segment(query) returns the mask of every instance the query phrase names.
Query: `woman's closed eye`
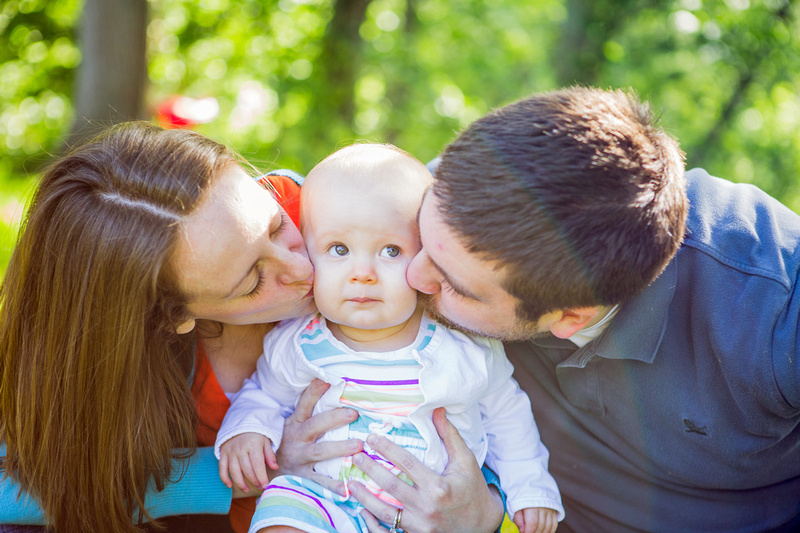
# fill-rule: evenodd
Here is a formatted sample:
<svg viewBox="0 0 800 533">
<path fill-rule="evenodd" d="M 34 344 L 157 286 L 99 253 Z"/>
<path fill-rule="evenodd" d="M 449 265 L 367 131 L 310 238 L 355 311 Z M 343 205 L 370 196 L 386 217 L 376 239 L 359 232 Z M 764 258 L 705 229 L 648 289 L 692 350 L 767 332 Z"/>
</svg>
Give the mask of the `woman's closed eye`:
<svg viewBox="0 0 800 533">
<path fill-rule="evenodd" d="M 284 211 L 280 211 L 280 221 L 277 227 L 270 231 L 270 237 L 273 238 L 277 236 L 286 228 L 287 222 L 288 217 Z"/>
<path fill-rule="evenodd" d="M 250 298 L 254 298 L 260 294 L 264 286 L 266 279 L 259 269 L 258 274 L 258 279 L 256 284 L 254 288 L 243 296 Z"/>
</svg>

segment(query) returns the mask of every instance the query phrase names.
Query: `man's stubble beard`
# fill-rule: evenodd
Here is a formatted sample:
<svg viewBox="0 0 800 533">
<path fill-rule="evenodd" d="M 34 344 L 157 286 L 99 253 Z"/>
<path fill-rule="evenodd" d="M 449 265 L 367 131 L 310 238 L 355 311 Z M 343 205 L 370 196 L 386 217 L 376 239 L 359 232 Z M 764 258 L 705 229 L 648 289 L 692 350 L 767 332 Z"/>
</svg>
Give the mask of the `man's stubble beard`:
<svg viewBox="0 0 800 533">
<path fill-rule="evenodd" d="M 434 298 L 432 294 L 419 293 L 419 299 L 428 314 L 437 322 L 450 329 L 466 334 L 492 338 L 505 342 L 532 340 L 547 335 L 549 331 L 539 329 L 537 323 L 518 320 L 507 330 L 490 333 L 485 331 L 477 330 L 464 327 L 450 320 L 439 312 Z"/>
</svg>

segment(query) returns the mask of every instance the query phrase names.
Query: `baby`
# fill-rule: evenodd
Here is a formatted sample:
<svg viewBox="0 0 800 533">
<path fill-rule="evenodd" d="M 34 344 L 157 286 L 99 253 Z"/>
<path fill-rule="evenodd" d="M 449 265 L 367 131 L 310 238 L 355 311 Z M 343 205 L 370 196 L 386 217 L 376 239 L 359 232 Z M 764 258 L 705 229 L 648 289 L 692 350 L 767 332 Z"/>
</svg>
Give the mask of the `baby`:
<svg viewBox="0 0 800 533">
<path fill-rule="evenodd" d="M 449 420 L 454 424 L 480 464 L 485 464 L 497 473 L 507 497 L 507 509 L 522 532 L 553 532 L 564 513 L 556 483 L 547 470 L 548 452 L 539 439 L 528 399 L 511 377 L 512 368 L 499 341 L 465 335 L 434 322 L 419 305 L 416 291 L 406 283 L 406 268 L 420 248 L 416 216 L 424 194 L 433 179 L 423 164 L 408 154 L 390 145 L 358 144 L 337 151 L 312 169 L 301 190 L 301 229 L 315 271 L 314 294 L 319 313 L 283 322 L 266 335 L 256 373 L 234 398 L 216 440 L 222 480 L 231 487 L 230 477 L 242 480 L 243 464 L 249 464 L 249 457 L 262 454 L 270 468 L 277 469 L 274 450 L 280 445 L 284 419 L 292 412 L 300 394 L 315 377 L 332 384 L 315 408 L 317 412 L 344 406 L 357 410 L 360 417 L 348 426 L 329 431 L 321 440 L 362 439 L 375 432 L 404 447 L 433 470 L 442 473 L 449 457 L 432 422 L 432 410 L 444 406 Z M 364 508 L 348 495 L 340 496 L 305 478 L 282 476 L 272 480 L 259 501 L 250 532 L 278 524 L 312 532 L 367 532 L 367 525 L 358 512 Z M 350 456 L 317 463 L 315 471 L 343 481 L 363 483 L 373 494 L 399 508 L 403 506 L 353 465 Z M 412 483 L 404 473 L 364 444 L 365 451 L 405 481 Z M 258 487 L 258 477 L 245 467 L 247 480 Z"/>
</svg>

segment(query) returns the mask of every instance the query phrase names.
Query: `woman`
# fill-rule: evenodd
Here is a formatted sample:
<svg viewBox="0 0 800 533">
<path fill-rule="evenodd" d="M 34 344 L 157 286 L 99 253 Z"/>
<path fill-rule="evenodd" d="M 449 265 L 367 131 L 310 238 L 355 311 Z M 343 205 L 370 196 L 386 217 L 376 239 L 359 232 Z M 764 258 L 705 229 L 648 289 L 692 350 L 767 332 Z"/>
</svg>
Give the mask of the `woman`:
<svg viewBox="0 0 800 533">
<path fill-rule="evenodd" d="M 201 446 L 212 444 L 228 398 L 254 370 L 268 323 L 313 310 L 312 271 L 299 233 L 269 192 L 244 174 L 230 150 L 195 133 L 135 123 L 123 125 L 59 161 L 45 174 L 30 207 L 0 293 L 0 439 L 7 445 L 6 471 L 39 501 L 45 514 L 58 531 L 128 531 L 157 504 L 158 494 L 145 495 L 182 478 L 189 492 L 180 497 L 207 504 L 189 510 L 220 512 L 230 504 L 230 491 L 219 483 L 215 458 L 207 453 L 193 458 L 188 471 L 182 460 L 192 455 L 198 434 Z M 282 460 L 287 468 L 303 468 L 294 458 L 303 455 L 302 447 Z M 235 279 L 254 286 L 231 286 L 231 295 L 219 292 Z M 331 456 L 358 451 L 351 447 L 325 450 Z M 208 479 L 193 475 L 204 468 L 214 475 Z M 178 505 L 161 512 L 185 510 Z"/>
<path fill-rule="evenodd" d="M 290 204 L 298 188 L 284 177 L 275 194 L 250 178 L 227 148 L 198 134 L 182 130 L 165 130 L 142 123 L 127 123 L 56 162 L 44 176 L 29 210 L 0 291 L 0 442 L 6 443 L 5 476 L 0 484 L 0 509 L 41 511 L 57 531 L 136 531 L 136 525 L 152 518 L 183 513 L 227 513 L 232 491 L 219 482 L 217 462 L 207 445 L 212 444 L 230 397 L 254 371 L 263 336 L 273 322 L 314 310 L 311 286 L 314 275 L 299 233 L 275 198 Z M 409 470 L 415 487 L 399 486 L 407 523 L 426 524 L 418 530 L 472 531 L 483 508 L 473 501 L 489 501 L 489 492 L 473 458 L 448 443 L 451 464 L 443 477 L 432 476 L 389 445 L 380 452 Z M 325 390 L 321 384 L 311 386 L 287 422 L 278 459 L 282 471 L 312 478 L 336 490 L 338 482 L 322 479 L 311 468 L 315 461 L 360 452 L 361 442 L 315 443 L 316 436 L 355 419 L 355 412 L 344 409 L 310 417 L 315 402 Z M 363 504 L 385 523 L 400 522 L 398 510 L 364 496 Z M 446 443 L 458 441 L 458 434 L 440 413 L 437 425 Z M 236 530 L 247 527 L 248 510 L 231 513 Z M 397 479 L 383 478 L 390 492 Z M 387 531 L 370 517 L 374 531 Z M 16 500 L 18 486 L 27 494 L 22 500 Z"/>
</svg>

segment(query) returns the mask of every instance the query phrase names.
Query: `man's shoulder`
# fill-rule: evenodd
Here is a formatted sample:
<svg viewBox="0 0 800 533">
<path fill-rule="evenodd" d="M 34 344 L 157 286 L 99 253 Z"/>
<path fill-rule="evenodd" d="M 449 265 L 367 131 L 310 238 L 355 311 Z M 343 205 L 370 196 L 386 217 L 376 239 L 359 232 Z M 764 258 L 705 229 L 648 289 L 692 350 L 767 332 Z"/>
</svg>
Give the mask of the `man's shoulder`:
<svg viewBox="0 0 800 533">
<path fill-rule="evenodd" d="M 744 273 L 773 278 L 787 287 L 794 283 L 800 264 L 795 252 L 800 246 L 800 216 L 752 184 L 735 183 L 712 176 L 702 169 L 695 169 L 687 172 L 687 191 L 690 204 L 684 246 L 698 250 L 713 257 L 724 266 L 740 270 Z"/>
</svg>

